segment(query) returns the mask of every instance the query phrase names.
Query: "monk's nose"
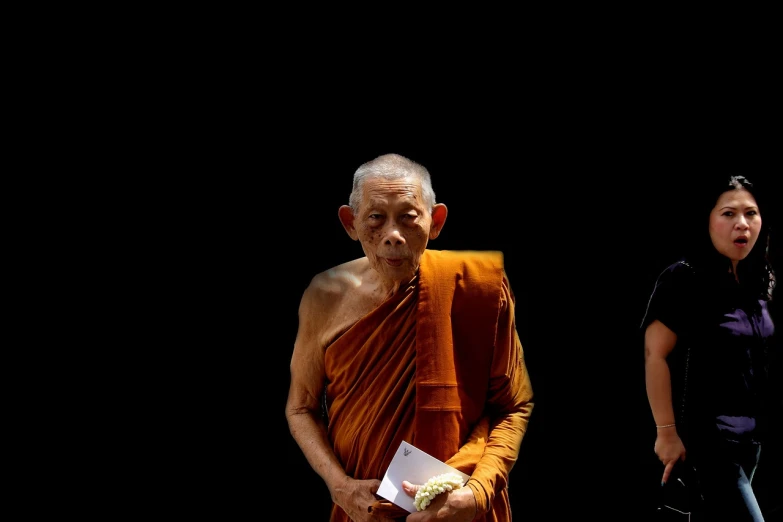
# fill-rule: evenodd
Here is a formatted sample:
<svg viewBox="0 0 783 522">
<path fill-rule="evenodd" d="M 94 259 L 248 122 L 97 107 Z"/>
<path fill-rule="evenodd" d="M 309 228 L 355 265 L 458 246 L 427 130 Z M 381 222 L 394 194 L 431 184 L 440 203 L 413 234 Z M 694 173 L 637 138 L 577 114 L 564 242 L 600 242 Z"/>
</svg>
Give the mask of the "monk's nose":
<svg viewBox="0 0 783 522">
<path fill-rule="evenodd" d="M 397 228 L 392 228 L 386 233 L 385 243 L 391 245 L 401 245 L 405 244 L 405 239 Z"/>
</svg>

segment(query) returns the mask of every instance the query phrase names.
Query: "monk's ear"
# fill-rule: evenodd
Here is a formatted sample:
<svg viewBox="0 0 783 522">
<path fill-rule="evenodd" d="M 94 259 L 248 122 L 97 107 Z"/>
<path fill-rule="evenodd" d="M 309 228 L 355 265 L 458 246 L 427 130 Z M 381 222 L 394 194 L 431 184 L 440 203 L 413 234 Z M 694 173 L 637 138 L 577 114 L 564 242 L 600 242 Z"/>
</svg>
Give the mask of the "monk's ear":
<svg viewBox="0 0 783 522">
<path fill-rule="evenodd" d="M 448 212 L 446 205 L 441 203 L 433 205 L 432 214 L 432 225 L 430 229 L 429 238 L 434 239 L 438 237 L 445 223 Z"/>
<path fill-rule="evenodd" d="M 338 216 L 342 225 L 350 237 L 354 240 L 358 240 L 358 234 L 354 226 L 355 217 L 352 210 L 350 206 L 344 205 L 339 208 L 338 212 Z"/>
</svg>

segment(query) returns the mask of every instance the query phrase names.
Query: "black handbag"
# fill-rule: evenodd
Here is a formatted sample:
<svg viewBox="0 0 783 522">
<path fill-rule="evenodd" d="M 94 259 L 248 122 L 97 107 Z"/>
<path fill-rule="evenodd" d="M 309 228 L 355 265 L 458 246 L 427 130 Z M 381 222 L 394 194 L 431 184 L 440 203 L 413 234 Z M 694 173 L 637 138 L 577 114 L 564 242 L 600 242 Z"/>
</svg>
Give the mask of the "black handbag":
<svg viewBox="0 0 783 522">
<path fill-rule="evenodd" d="M 674 467 L 668 481 L 661 488 L 659 502 L 657 509 L 656 521 L 687 522 L 695 522 L 701 520 L 701 514 L 700 503 L 702 499 L 700 492 L 698 474 L 695 468 L 685 462 L 678 462 Z"/>
</svg>

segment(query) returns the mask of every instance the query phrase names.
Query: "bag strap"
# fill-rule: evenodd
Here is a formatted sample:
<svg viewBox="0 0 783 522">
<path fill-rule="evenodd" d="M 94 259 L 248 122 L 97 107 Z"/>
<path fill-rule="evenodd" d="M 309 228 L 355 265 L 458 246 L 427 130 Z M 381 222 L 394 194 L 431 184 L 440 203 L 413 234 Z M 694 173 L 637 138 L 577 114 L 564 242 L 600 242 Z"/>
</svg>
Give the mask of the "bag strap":
<svg viewBox="0 0 783 522">
<path fill-rule="evenodd" d="M 690 358 L 690 346 L 689 342 L 686 346 L 682 388 L 680 406 L 678 425 L 682 425 L 684 429 L 687 428 L 686 417 L 686 399 L 688 388 L 688 378 Z"/>
<path fill-rule="evenodd" d="M 687 440 L 688 424 L 686 420 L 688 387 L 688 380 L 691 357 L 691 342 L 685 342 L 685 348 L 684 365 L 680 406 L 680 418 L 678 421 L 678 432 L 681 425 L 683 429 L 679 434 Z M 683 477 L 688 483 L 680 482 L 687 488 L 691 504 L 691 508 L 695 509 L 697 505 L 692 502 L 698 502 L 704 499 L 699 483 L 699 477 L 698 472 L 690 461 L 686 466 L 688 469 L 681 477 L 681 482 Z M 681 263 L 690 269 L 692 273 L 696 273 L 692 266 L 682 260 Z"/>
<path fill-rule="evenodd" d="M 684 435 L 687 430 L 686 414 L 687 410 L 687 405 L 686 400 L 688 389 L 688 377 L 690 365 L 691 351 L 691 344 L 688 340 L 685 344 L 684 366 L 680 402 L 679 418 L 677 421 L 678 425 L 683 427 L 682 435 Z M 680 261 L 681 264 L 690 269 L 691 273 L 695 273 L 695 271 L 691 265 L 684 261 Z"/>
</svg>

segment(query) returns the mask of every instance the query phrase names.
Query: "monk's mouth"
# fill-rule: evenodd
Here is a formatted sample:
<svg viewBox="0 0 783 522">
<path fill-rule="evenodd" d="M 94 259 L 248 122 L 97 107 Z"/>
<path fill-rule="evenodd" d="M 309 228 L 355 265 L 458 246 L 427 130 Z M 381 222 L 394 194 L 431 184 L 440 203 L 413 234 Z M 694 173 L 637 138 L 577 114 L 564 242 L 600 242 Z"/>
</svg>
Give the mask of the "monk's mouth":
<svg viewBox="0 0 783 522">
<path fill-rule="evenodd" d="M 404 260 L 400 259 L 393 259 L 385 258 L 385 262 L 390 266 L 394 267 L 398 267 L 402 265 Z"/>
</svg>

